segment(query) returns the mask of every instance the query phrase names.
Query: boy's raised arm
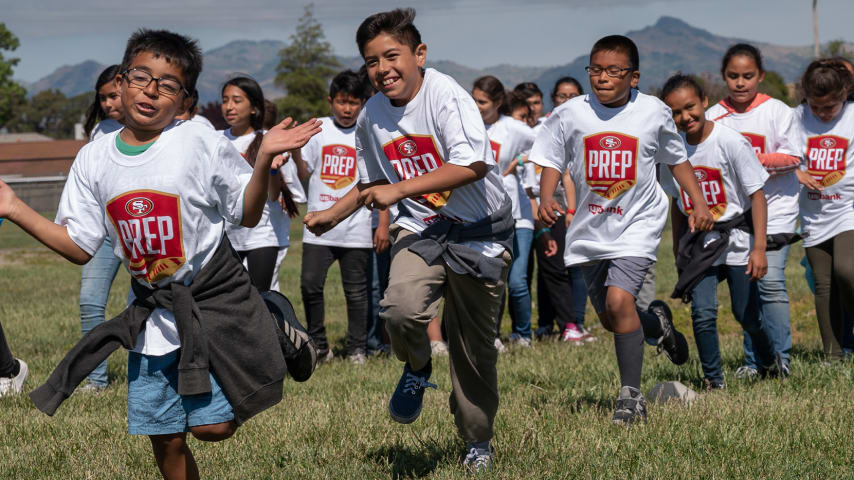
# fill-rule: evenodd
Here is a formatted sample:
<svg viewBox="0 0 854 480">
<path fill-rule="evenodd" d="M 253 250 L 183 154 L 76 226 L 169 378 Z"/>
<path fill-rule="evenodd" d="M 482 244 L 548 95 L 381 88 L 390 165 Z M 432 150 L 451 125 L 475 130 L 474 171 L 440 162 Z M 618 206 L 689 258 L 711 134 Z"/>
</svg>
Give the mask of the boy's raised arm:
<svg viewBox="0 0 854 480">
<path fill-rule="evenodd" d="M 254 227 L 261 218 L 266 200 L 271 166 L 274 158 L 278 155 L 287 151 L 302 147 L 314 135 L 321 131 L 321 122 L 313 118 L 304 124 L 292 127 L 293 119 L 287 118 L 279 124 L 273 127 L 265 134 L 257 155 L 254 170 L 244 193 L 243 216 L 241 225 L 247 227 Z"/>
<path fill-rule="evenodd" d="M 41 216 L 17 197 L 13 190 L 4 182 L 0 180 L 0 218 L 6 218 L 19 226 L 25 231 L 45 245 L 75 264 L 82 265 L 86 263 L 91 259 L 91 255 L 79 247 L 70 237 L 65 226 L 59 225 Z"/>
<path fill-rule="evenodd" d="M 464 166 L 446 163 L 437 169 L 429 173 L 393 184 L 378 185 L 367 188 L 360 186 L 360 203 L 369 208 L 387 208 L 403 199 L 436 192 L 440 192 L 452 190 L 474 182 L 486 176 L 488 168 L 485 162 L 475 162 L 469 165 Z"/>
</svg>

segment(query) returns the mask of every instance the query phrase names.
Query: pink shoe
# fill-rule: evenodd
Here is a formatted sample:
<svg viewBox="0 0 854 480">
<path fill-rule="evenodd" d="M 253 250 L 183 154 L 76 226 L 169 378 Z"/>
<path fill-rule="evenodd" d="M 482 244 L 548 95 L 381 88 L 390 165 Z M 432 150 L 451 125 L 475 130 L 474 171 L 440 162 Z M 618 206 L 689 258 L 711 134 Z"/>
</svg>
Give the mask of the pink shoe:
<svg viewBox="0 0 854 480">
<path fill-rule="evenodd" d="M 580 345 L 585 341 L 585 337 L 583 332 L 579 329 L 577 325 L 573 323 L 568 323 L 565 328 L 562 334 L 561 338 L 563 341 L 572 343 L 576 345 Z"/>
</svg>

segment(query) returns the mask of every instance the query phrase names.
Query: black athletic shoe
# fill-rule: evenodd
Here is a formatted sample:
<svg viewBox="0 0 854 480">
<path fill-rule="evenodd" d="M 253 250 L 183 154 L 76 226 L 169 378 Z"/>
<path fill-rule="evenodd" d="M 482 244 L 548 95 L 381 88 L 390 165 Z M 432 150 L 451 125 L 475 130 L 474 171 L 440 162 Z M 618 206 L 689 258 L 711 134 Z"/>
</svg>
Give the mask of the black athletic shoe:
<svg viewBox="0 0 854 480">
<path fill-rule="evenodd" d="M 616 425 L 630 425 L 640 422 L 646 422 L 647 416 L 645 399 L 639 390 L 633 387 L 623 386 L 620 391 L 612 419 L 612 423 Z"/>
<path fill-rule="evenodd" d="M 659 300 L 655 300 L 650 303 L 648 311 L 656 315 L 661 322 L 662 336 L 658 339 L 657 350 L 659 353 L 663 352 L 675 365 L 682 365 L 689 359 L 689 347 L 684 335 L 676 330 L 672 320 L 672 314 L 670 308 L 664 301 Z"/>
<path fill-rule="evenodd" d="M 289 375 L 297 382 L 303 382 L 309 379 L 316 368 L 318 357 L 316 348 L 305 329 L 298 321 L 292 305 L 286 297 L 278 292 L 272 291 L 268 291 L 260 293 L 272 315 L 278 332 L 279 342 L 284 355 Z"/>
<path fill-rule="evenodd" d="M 420 414 L 422 407 L 424 393 L 426 388 L 438 388 L 435 384 L 430 383 L 428 380 L 431 374 L 432 366 L 431 362 L 419 371 L 413 371 L 407 362 L 404 366 L 404 372 L 389 402 L 389 412 L 392 419 L 400 423 L 406 424 L 414 422 Z"/>
<path fill-rule="evenodd" d="M 703 382 L 705 390 L 711 391 L 714 390 L 722 390 L 726 388 L 725 382 L 721 379 L 716 379 L 704 378 Z"/>
</svg>

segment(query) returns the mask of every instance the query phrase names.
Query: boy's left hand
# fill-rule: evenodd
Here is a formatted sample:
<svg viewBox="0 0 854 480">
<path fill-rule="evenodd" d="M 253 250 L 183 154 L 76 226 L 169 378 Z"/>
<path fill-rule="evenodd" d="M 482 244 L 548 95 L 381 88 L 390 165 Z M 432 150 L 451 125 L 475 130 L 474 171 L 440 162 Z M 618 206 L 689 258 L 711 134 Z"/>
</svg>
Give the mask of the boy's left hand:
<svg viewBox="0 0 854 480">
<path fill-rule="evenodd" d="M 390 246 L 390 242 L 389 231 L 387 226 L 384 228 L 381 226 L 376 229 L 373 238 L 373 245 L 376 253 L 381 253 L 387 250 Z"/>
<path fill-rule="evenodd" d="M 259 155 L 269 155 L 274 156 L 304 146 L 310 138 L 321 131 L 321 126 L 322 122 L 313 118 L 307 122 L 297 126 L 291 118 L 287 118 L 279 124 L 271 128 L 264 136 L 259 151 Z"/>
<path fill-rule="evenodd" d="M 384 209 L 400 201 L 403 197 L 398 184 L 385 184 L 368 188 L 360 192 L 360 203 L 369 209 Z"/>
<path fill-rule="evenodd" d="M 751 281 L 757 281 L 766 275 L 768 269 L 767 258 L 764 251 L 753 249 L 750 254 L 748 264 L 745 274 L 750 275 Z"/>
<path fill-rule="evenodd" d="M 696 231 L 710 231 L 713 227 L 715 222 L 714 218 L 706 205 L 696 205 L 688 219 L 689 228 L 692 233 Z"/>
</svg>

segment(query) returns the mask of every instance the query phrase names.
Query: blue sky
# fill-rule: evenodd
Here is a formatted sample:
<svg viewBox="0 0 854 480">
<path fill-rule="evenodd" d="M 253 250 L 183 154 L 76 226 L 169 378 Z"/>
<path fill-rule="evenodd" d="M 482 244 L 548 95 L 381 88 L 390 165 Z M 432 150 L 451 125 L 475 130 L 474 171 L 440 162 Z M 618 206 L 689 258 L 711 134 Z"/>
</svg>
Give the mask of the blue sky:
<svg viewBox="0 0 854 480">
<path fill-rule="evenodd" d="M 316 17 L 323 23 L 327 37 L 338 55 L 356 55 L 355 31 L 362 19 L 372 13 L 400 6 L 417 6 L 417 23 L 433 60 L 445 59 L 480 68 L 503 63 L 546 66 L 566 63 L 588 50 L 593 41 L 606 34 L 621 33 L 651 25 L 662 15 L 673 16 L 719 35 L 787 45 L 812 45 L 811 0 L 717 0 L 695 1 L 599 0 L 425 0 L 416 5 L 410 0 L 314 0 Z M 249 0 L 234 2 L 203 0 L 153 0 L 132 2 L 95 0 L 0 0 L 3 23 L 21 39 L 21 47 L 11 55 L 21 58 L 14 77 L 32 82 L 61 66 L 91 59 L 105 64 L 119 62 L 129 32 L 140 27 L 168 28 L 197 38 L 205 51 L 238 39 L 273 39 L 288 41 L 307 0 Z M 821 42 L 839 38 L 854 42 L 854 0 L 818 0 Z"/>
</svg>

